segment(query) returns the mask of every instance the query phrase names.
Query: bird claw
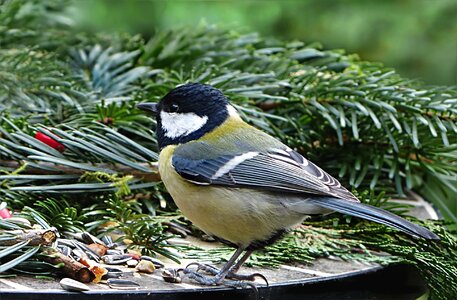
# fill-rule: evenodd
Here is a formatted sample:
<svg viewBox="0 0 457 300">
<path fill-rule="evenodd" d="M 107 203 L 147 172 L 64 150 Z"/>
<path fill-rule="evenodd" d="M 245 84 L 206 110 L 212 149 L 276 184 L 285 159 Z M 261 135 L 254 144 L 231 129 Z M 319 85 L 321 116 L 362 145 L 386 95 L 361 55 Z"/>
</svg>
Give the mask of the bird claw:
<svg viewBox="0 0 457 300">
<path fill-rule="evenodd" d="M 199 283 L 205 285 L 217 285 L 221 284 L 225 280 L 220 275 L 220 269 L 208 264 L 204 264 L 195 262 L 192 262 L 183 269 L 182 270 L 184 274 L 188 275 L 188 277 L 193 279 Z M 255 273 L 247 275 L 243 274 L 238 274 L 230 270 L 225 277 L 225 278 L 233 280 L 227 281 L 225 285 L 244 288 L 245 287 L 252 287 L 255 285 L 252 283 L 247 283 L 244 281 L 255 281 L 257 277 L 265 281 L 266 286 L 270 286 L 265 276 L 260 273 Z M 208 274 L 215 277 L 211 278 L 198 272 L 203 271 Z M 197 269 L 194 271 L 189 269 L 192 266 L 197 266 Z"/>
<path fill-rule="evenodd" d="M 224 285 L 237 289 L 237 288 L 246 289 L 250 289 L 252 290 L 254 295 L 252 298 L 255 299 L 260 299 L 259 295 L 259 291 L 257 287 L 254 283 L 250 282 L 238 281 L 225 281 Z M 268 281 L 267 284 L 268 286 Z"/>
<path fill-rule="evenodd" d="M 246 275 L 247 274 L 240 274 L 229 272 L 226 278 L 231 279 L 235 279 L 237 283 L 238 282 L 252 281 L 250 282 L 252 282 L 256 280 L 256 278 L 258 278 L 262 279 L 265 283 L 268 288 L 269 284 L 268 281 L 266 278 L 263 274 L 259 273 L 254 273 Z M 251 284 L 253 283 L 248 283 Z"/>
<path fill-rule="evenodd" d="M 197 271 L 195 271 L 191 270 L 186 267 L 186 268 L 182 269 L 183 274 L 199 283 L 199 284 L 209 286 L 216 285 L 220 285 L 224 279 L 223 277 L 218 274 L 214 275 L 213 277 L 207 276 L 204 275 L 198 272 L 198 268 Z"/>
<path fill-rule="evenodd" d="M 245 288 L 249 288 L 253 289 L 255 293 L 259 293 L 258 292 L 257 286 L 253 283 L 251 282 L 247 282 L 236 280 L 232 281 L 225 281 L 224 285 L 235 288 L 239 288 L 243 289 Z"/>
<path fill-rule="evenodd" d="M 185 267 L 185 269 L 190 269 L 188 268 L 195 265 L 197 268 L 195 272 L 197 272 L 201 270 L 211 275 L 217 275 L 220 271 L 219 269 L 213 266 L 212 265 L 195 262 L 192 262 Z"/>
</svg>

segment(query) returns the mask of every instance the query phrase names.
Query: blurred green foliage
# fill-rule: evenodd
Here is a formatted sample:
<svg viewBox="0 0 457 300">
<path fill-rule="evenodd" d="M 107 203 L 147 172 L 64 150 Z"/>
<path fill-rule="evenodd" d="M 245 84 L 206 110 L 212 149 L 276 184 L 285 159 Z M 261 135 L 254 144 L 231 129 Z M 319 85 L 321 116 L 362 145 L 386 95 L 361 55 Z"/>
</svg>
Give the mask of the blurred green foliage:
<svg viewBox="0 0 457 300">
<path fill-rule="evenodd" d="M 329 49 L 340 48 L 360 55 L 363 60 L 383 62 L 386 66 L 393 67 L 401 74 L 409 78 L 423 80 L 426 84 L 445 85 L 457 85 L 457 0 L 394 0 L 372 1 L 355 0 L 253 1 L 163 1 L 145 0 L 141 1 L 123 0 L 85 0 L 77 2 L 77 6 L 70 13 L 80 26 L 86 30 L 123 31 L 149 36 L 157 29 L 165 29 L 183 25 L 194 26 L 203 21 L 223 27 L 259 32 L 265 36 L 272 36 L 282 40 L 296 39 L 307 42 L 319 42 Z"/>
</svg>

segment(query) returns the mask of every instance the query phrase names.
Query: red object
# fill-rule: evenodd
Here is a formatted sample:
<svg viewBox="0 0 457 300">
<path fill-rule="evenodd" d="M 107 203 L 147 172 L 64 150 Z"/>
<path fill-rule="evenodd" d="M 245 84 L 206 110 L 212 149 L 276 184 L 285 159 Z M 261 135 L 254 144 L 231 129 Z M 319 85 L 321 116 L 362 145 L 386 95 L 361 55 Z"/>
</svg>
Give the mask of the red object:
<svg viewBox="0 0 457 300">
<path fill-rule="evenodd" d="M 64 145 L 58 142 L 54 139 L 40 132 L 38 132 L 35 134 L 35 138 L 39 140 L 49 146 L 55 149 L 60 152 L 63 152 L 65 149 Z"/>
<path fill-rule="evenodd" d="M 102 245 L 95 243 L 94 243 L 87 245 L 87 246 L 98 255 L 101 256 L 105 255 L 108 248 Z"/>
<path fill-rule="evenodd" d="M 6 208 L 4 208 L 0 210 L 0 218 L 3 219 L 7 219 L 12 217 L 12 213 Z"/>
<path fill-rule="evenodd" d="M 128 256 L 132 257 L 132 259 L 136 260 L 140 260 L 141 258 L 138 254 L 130 253 L 126 253 L 126 255 L 130 255 Z"/>
</svg>

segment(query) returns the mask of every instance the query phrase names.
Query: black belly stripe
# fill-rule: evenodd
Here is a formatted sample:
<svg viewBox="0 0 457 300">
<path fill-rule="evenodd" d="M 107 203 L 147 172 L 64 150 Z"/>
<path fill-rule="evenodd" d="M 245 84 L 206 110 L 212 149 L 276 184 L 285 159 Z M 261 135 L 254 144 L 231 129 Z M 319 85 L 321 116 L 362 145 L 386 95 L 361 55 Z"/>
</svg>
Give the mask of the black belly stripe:
<svg viewBox="0 0 457 300">
<path fill-rule="evenodd" d="M 268 239 L 264 240 L 258 240 L 251 242 L 251 243 L 246 249 L 246 250 L 251 251 L 262 249 L 274 243 L 281 238 L 282 238 L 287 231 L 286 229 L 281 229 L 272 234 Z"/>
<path fill-rule="evenodd" d="M 267 246 L 272 244 L 278 240 L 283 237 L 287 230 L 283 229 L 281 229 L 272 234 L 268 239 L 262 240 L 256 240 L 250 243 L 248 247 L 245 250 L 253 251 L 262 249 L 266 247 Z M 240 246 L 236 244 L 219 237 L 215 236 L 212 236 L 214 239 L 224 244 L 234 248 L 238 248 Z"/>
</svg>

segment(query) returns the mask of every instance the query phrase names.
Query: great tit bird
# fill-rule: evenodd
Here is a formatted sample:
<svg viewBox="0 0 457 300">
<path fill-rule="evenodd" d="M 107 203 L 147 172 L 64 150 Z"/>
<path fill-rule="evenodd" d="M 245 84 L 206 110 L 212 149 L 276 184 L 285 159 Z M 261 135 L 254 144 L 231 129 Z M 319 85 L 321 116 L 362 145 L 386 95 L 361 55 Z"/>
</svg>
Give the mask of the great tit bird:
<svg viewBox="0 0 457 300">
<path fill-rule="evenodd" d="M 157 121 L 156 132 L 158 144 L 161 149 L 159 159 L 159 172 L 166 188 L 183 214 L 205 233 L 237 249 L 234 254 L 220 270 L 206 267 L 215 276 L 209 277 L 187 269 L 183 270 L 200 283 L 206 285 L 220 284 L 226 278 L 253 280 L 255 276 L 239 275 L 235 273 L 254 250 L 261 248 L 274 242 L 289 229 L 301 223 L 307 216 L 327 214 L 335 211 L 387 225 L 413 236 L 429 239 L 438 239 L 437 235 L 425 228 L 379 208 L 363 204 L 334 178 L 319 167 L 275 138 L 244 122 L 222 92 L 212 86 L 198 83 L 192 83 L 177 87 L 164 96 L 159 103 L 141 103 L 136 107 L 154 113 Z"/>
</svg>

